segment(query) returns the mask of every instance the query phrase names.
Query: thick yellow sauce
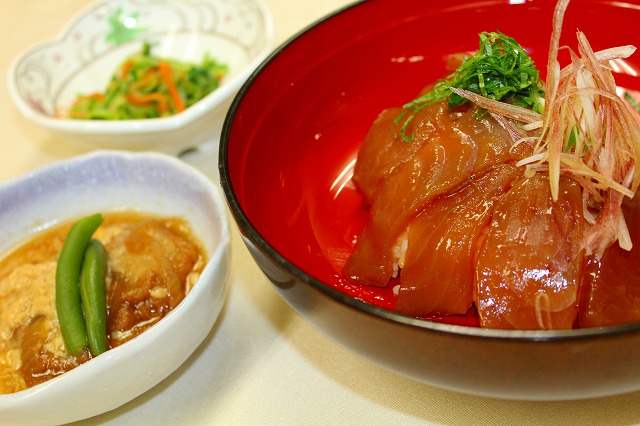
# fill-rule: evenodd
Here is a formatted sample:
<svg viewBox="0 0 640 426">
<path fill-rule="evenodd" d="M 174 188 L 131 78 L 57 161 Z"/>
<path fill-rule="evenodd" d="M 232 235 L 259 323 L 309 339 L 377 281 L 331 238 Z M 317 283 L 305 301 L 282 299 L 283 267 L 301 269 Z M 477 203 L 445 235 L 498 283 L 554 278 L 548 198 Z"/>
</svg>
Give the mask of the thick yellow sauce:
<svg viewBox="0 0 640 426">
<path fill-rule="evenodd" d="M 112 213 L 104 215 L 104 221 L 93 236 L 105 245 L 107 253 L 107 325 L 109 349 L 117 346 L 131 339 L 153 325 L 179 304 L 198 278 L 206 262 L 204 250 L 193 235 L 188 222 L 177 218 L 164 218 L 136 213 Z M 91 357 L 88 350 L 76 357 L 71 356 L 64 346 L 55 308 L 55 273 L 57 259 L 71 222 L 40 233 L 0 261 L 0 394 L 17 392 L 55 377 L 87 361 Z"/>
</svg>

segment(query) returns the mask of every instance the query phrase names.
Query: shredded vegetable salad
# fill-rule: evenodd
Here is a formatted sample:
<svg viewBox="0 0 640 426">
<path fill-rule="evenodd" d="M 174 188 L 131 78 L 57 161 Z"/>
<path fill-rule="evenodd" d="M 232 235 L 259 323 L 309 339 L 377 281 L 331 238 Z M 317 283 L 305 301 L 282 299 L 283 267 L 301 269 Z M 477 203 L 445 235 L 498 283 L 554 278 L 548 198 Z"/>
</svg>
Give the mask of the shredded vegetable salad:
<svg viewBox="0 0 640 426">
<path fill-rule="evenodd" d="M 68 117 L 76 119 L 120 120 L 155 118 L 164 117 L 176 114 L 186 109 L 219 87 L 221 80 L 228 72 L 228 67 L 206 54 L 201 64 L 193 64 L 155 57 L 151 53 L 151 44 L 144 43 L 142 50 L 127 58 L 114 74 L 105 92 L 79 96 L 69 110 Z"/>
</svg>

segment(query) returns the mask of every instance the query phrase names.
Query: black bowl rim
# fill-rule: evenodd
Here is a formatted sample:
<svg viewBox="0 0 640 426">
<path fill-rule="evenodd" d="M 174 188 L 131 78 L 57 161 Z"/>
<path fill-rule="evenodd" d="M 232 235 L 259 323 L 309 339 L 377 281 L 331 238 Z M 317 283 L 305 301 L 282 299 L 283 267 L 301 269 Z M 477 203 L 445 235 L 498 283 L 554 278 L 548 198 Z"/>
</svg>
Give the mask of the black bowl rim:
<svg viewBox="0 0 640 426">
<path fill-rule="evenodd" d="M 221 185 L 228 204 L 241 233 L 252 242 L 261 253 L 285 270 L 296 279 L 312 287 L 336 302 L 357 310 L 388 321 L 433 332 L 479 338 L 501 340 L 558 342 L 556 341 L 609 337 L 640 332 L 640 322 L 622 325 L 566 330 L 512 330 L 494 329 L 442 323 L 411 317 L 381 308 L 356 299 L 341 292 L 313 277 L 289 261 L 268 242 L 253 225 L 241 207 L 232 184 L 227 160 L 230 135 L 238 109 L 253 84 L 277 57 L 282 54 L 301 37 L 335 17 L 368 1 L 360 0 L 341 8 L 317 20 L 292 36 L 271 52 L 248 78 L 234 98 L 224 120 L 220 141 L 218 165 Z M 505 6 L 509 1 L 505 0 Z"/>
</svg>

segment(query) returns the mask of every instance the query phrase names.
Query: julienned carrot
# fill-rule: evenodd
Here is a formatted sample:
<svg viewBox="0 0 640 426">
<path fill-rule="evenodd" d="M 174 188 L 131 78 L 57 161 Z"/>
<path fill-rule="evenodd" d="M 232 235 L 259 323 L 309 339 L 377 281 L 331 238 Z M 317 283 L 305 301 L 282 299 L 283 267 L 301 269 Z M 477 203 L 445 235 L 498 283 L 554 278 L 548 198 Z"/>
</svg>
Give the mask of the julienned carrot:
<svg viewBox="0 0 640 426">
<path fill-rule="evenodd" d="M 150 89 L 154 87 L 158 84 L 159 80 L 156 66 L 146 70 L 143 74 L 140 79 L 137 80 L 132 78 L 127 88 L 127 92 L 132 93 L 136 93 L 140 92 L 145 93 L 151 93 Z"/>
<path fill-rule="evenodd" d="M 156 104 L 156 107 L 159 113 L 162 113 L 170 110 L 170 108 L 167 97 L 165 95 L 155 92 L 157 93 L 139 94 L 126 94 L 126 100 L 132 104 L 145 106 L 146 105 Z"/>
<path fill-rule="evenodd" d="M 120 75 L 122 78 L 126 78 L 125 77 L 133 67 L 134 64 L 132 60 L 126 60 L 122 65 L 120 69 Z"/>
<path fill-rule="evenodd" d="M 159 72 L 166 84 L 174 104 L 176 112 L 182 112 L 185 108 L 184 103 L 179 94 L 176 86 L 173 80 L 171 71 L 171 67 L 169 63 L 165 61 L 159 61 L 158 66 Z"/>
</svg>

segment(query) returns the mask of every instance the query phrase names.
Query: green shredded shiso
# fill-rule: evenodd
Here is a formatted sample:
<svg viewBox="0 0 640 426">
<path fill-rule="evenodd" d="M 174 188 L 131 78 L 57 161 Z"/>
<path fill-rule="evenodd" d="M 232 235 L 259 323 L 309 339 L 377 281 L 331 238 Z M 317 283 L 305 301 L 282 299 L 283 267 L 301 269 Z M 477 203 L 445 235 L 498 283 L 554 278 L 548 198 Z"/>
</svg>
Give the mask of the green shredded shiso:
<svg viewBox="0 0 640 426">
<path fill-rule="evenodd" d="M 631 106 L 636 112 L 640 113 L 640 104 L 638 104 L 638 103 L 629 92 L 625 92 L 624 94 L 624 98 L 628 101 Z"/>
<path fill-rule="evenodd" d="M 407 135 L 406 130 L 416 113 L 428 105 L 446 99 L 450 108 L 465 104 L 468 100 L 452 92 L 450 88 L 454 87 L 470 91 L 489 99 L 507 102 L 543 113 L 544 92 L 540 74 L 528 53 L 514 39 L 499 32 L 481 32 L 479 36 L 479 48 L 476 54 L 465 59 L 457 70 L 444 79 L 437 82 L 431 91 L 404 105 L 404 112 L 393 122 L 401 127 L 399 137 L 406 142 L 413 140 L 413 134 Z"/>
</svg>

